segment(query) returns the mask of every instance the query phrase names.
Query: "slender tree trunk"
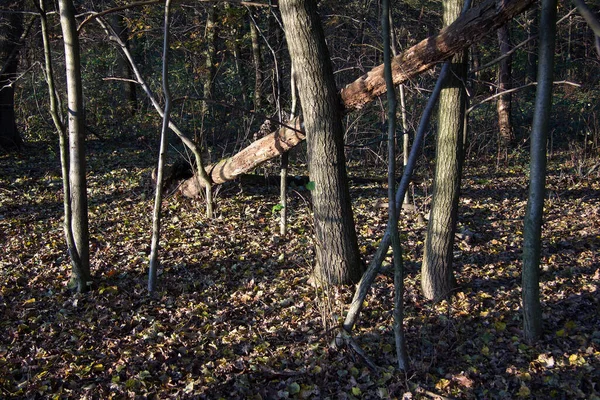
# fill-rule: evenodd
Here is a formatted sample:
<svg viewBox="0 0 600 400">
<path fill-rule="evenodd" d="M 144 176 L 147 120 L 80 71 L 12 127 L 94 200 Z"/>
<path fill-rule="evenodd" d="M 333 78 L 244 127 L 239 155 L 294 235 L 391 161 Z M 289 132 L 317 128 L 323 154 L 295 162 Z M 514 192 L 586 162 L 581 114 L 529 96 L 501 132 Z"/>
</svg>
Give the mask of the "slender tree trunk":
<svg viewBox="0 0 600 400">
<path fill-rule="evenodd" d="M 207 201 L 206 205 L 208 218 L 212 217 L 212 210 L 213 204 L 212 197 L 212 182 L 210 177 L 205 170 L 201 154 L 201 150 L 199 146 L 179 129 L 172 121 L 169 121 L 169 127 L 180 139 L 185 146 L 193 153 L 196 164 L 196 169 L 194 177 L 190 178 L 186 183 L 192 185 L 199 190 L 204 189 L 207 194 Z M 152 91 L 143 78 L 135 62 L 131 53 L 125 44 L 108 24 L 101 18 L 97 18 L 96 20 L 109 36 L 114 41 L 118 44 L 128 61 L 137 81 L 149 98 L 152 104 L 162 118 L 164 118 L 164 112 L 160 105 L 154 96 Z M 194 196 L 198 195 L 197 191 Z"/>
<path fill-rule="evenodd" d="M 287 219 L 288 213 L 287 190 L 287 181 L 289 161 L 289 152 L 284 152 L 281 156 L 280 188 L 280 201 L 282 207 L 280 211 L 280 235 L 285 236 L 287 232 Z M 292 65 L 290 76 L 291 104 L 291 108 L 289 120 L 296 118 L 297 102 L 297 90 L 294 69 Z"/>
<path fill-rule="evenodd" d="M 156 290 L 157 273 L 159 265 L 158 255 L 161 225 L 161 216 L 162 194 L 163 186 L 162 184 L 166 152 L 168 144 L 168 137 L 167 137 L 171 107 L 171 97 L 168 79 L 169 34 L 170 12 L 171 0 L 165 0 L 164 28 L 162 80 L 163 91 L 165 98 L 165 106 L 164 110 L 159 153 L 157 171 L 157 180 L 153 218 L 150 261 L 149 266 L 148 290 L 151 294 Z"/>
<path fill-rule="evenodd" d="M 551 112 L 556 26 L 557 0 L 542 0 L 540 18 L 539 56 L 538 79 L 534 116 L 531 133 L 529 195 L 526 214 L 524 221 L 523 265 L 522 280 L 522 291 L 524 334 L 525 340 L 530 344 L 535 342 L 541 334 L 542 328 L 542 316 L 539 291 L 539 270 L 541 246 L 541 232 L 545 194 L 547 133 Z"/>
<path fill-rule="evenodd" d="M 600 59 L 600 18 L 596 17 L 592 10 L 587 6 L 584 0 L 573 0 L 578 10 L 581 15 L 586 21 L 589 26 L 592 30 L 594 35 L 594 40 L 595 46 L 597 53 L 597 55 Z"/>
<path fill-rule="evenodd" d="M 59 104 L 56 93 L 52 61 L 48 28 L 45 6 L 45 0 L 39 0 L 39 5 L 36 5 L 40 14 L 42 38 L 44 53 L 46 81 L 47 81 L 51 116 L 59 137 L 59 143 L 63 190 L 63 204 L 64 212 L 63 229 L 71 261 L 73 271 L 82 271 L 83 267 L 76 248 L 72 227 L 71 194 L 69 176 L 69 152 L 68 139 L 64 119 L 60 113 Z"/>
<path fill-rule="evenodd" d="M 216 70 L 215 66 L 216 48 L 216 5 L 209 5 L 206 23 L 206 30 L 205 35 L 207 43 L 207 48 L 205 54 L 205 61 L 206 73 L 204 79 L 203 95 L 204 99 L 212 99 L 213 95 L 214 79 Z M 212 188 L 212 184 L 205 187 L 206 214 L 208 218 L 213 218 L 214 214 L 214 202 Z M 206 118 L 208 115 L 208 103 L 205 101 L 202 102 L 202 130 L 204 135 L 204 129 Z"/>
<path fill-rule="evenodd" d="M 342 116 L 328 51 L 319 17 L 315 0 L 281 0 L 280 5 L 290 54 L 296 75 L 299 95 L 304 117 L 304 123 L 307 136 L 307 147 L 310 179 L 315 183 L 312 193 L 316 243 L 316 259 L 315 276 L 316 283 L 323 282 L 336 285 L 356 282 L 360 279 L 363 270 L 359 254 L 346 174 L 343 138 Z"/>
<path fill-rule="evenodd" d="M 500 145 L 499 147 L 502 151 L 498 153 L 507 154 L 508 148 L 514 139 L 514 135 L 511 118 L 512 98 L 512 94 L 508 93 L 500 96 L 497 102 L 497 107 Z M 512 57 L 509 56 L 502 59 L 498 65 L 498 92 L 501 93 L 507 90 L 511 89 L 511 69 Z M 501 56 L 507 54 L 511 49 L 509 30 L 508 24 L 498 29 L 497 33 L 500 52 Z"/>
<path fill-rule="evenodd" d="M 529 41 L 527 53 L 527 72 L 525 82 L 526 83 L 536 82 L 537 66 L 537 57 L 538 39 L 533 39 Z M 538 8 L 537 1 L 527 13 L 528 35 L 528 40 L 538 35 Z"/>
<path fill-rule="evenodd" d="M 19 59 L 18 54 L 19 39 L 23 31 L 23 19 L 22 14 L 16 13 L 11 13 L 5 14 L 3 12 L 0 16 L 0 21 L 5 31 L 0 42 L 0 58 L 1 66 L 3 71 L 0 76 L 0 147 L 7 149 L 12 149 L 21 147 L 22 143 L 22 139 L 16 125 L 14 103 L 14 86 Z"/>
<path fill-rule="evenodd" d="M 435 169 L 432 204 L 425 242 L 425 247 L 421 271 L 422 289 L 425 297 L 431 300 L 439 301 L 449 296 L 454 284 L 452 269 L 454 234 L 457 218 L 463 155 L 463 141 L 465 106 L 465 96 L 464 81 L 466 77 L 466 52 L 459 52 L 452 58 L 451 72 L 446 79 L 444 87 L 440 95 Z M 448 26 L 460 15 L 463 2 L 462 0 L 444 0 L 443 25 Z"/>
<path fill-rule="evenodd" d="M 67 104 L 68 114 L 69 148 L 69 178 L 71 197 L 71 208 L 72 212 L 71 223 L 75 247 L 75 252 L 81 264 L 73 270 L 73 276 L 79 292 L 86 292 L 91 279 L 89 264 L 89 237 L 87 195 L 85 140 L 84 128 L 83 99 L 79 42 L 76 28 L 75 11 L 72 0 L 59 0 L 60 22 L 62 28 L 65 52 L 67 91 L 68 100 Z"/>
<path fill-rule="evenodd" d="M 392 54 L 390 43 L 391 36 L 390 29 L 390 0 L 383 0 L 381 17 L 382 27 L 384 59 L 384 70 L 387 92 L 388 124 L 388 226 L 390 233 L 393 252 L 394 270 L 394 321 L 393 326 L 397 355 L 398 369 L 404 371 L 408 370 L 408 358 L 403 327 L 404 315 L 403 301 L 404 287 L 403 276 L 404 272 L 403 255 L 398 228 L 398 209 L 395 199 L 395 182 L 396 114 L 397 102 L 391 67 Z"/>
<path fill-rule="evenodd" d="M 258 111 L 262 105 L 262 83 L 263 79 L 262 68 L 261 49 L 259 37 L 258 30 L 252 18 L 250 18 L 250 31 L 252 47 L 253 60 L 255 72 L 254 102 L 254 107 L 255 111 Z"/>
<path fill-rule="evenodd" d="M 216 41 L 216 5 L 209 5 L 207 12 L 205 32 L 206 45 L 205 58 L 205 70 L 203 76 L 203 98 L 208 100 L 212 99 L 213 91 L 213 84 L 215 73 Z M 202 114 L 203 120 L 208 113 L 208 103 L 204 100 L 202 103 Z"/>
<path fill-rule="evenodd" d="M 122 96 L 126 110 L 132 115 L 137 111 L 137 94 L 135 82 L 127 81 L 122 83 L 123 96 Z M 128 49 L 130 48 L 129 43 L 129 32 L 122 15 L 118 14 L 114 14 L 111 19 L 111 24 L 113 29 Z M 120 55 L 117 60 L 117 69 L 119 73 L 123 77 L 130 80 L 134 79 L 132 70 L 126 58 L 122 55 Z"/>
</svg>

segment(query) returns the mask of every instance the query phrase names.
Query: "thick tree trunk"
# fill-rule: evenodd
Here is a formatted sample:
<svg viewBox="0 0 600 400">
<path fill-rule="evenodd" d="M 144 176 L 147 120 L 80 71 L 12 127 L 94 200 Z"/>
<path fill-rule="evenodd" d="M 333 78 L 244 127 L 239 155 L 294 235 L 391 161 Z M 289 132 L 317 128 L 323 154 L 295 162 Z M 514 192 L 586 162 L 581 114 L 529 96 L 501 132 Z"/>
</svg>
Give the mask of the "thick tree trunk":
<svg viewBox="0 0 600 400">
<path fill-rule="evenodd" d="M 14 105 L 14 81 L 16 77 L 18 62 L 18 42 L 23 31 L 23 21 L 22 14 L 14 13 L 0 14 L 0 21 L 2 25 L 6 24 L 5 31 L 0 42 L 0 60 L 3 72 L 0 76 L 0 147 L 7 149 L 19 148 L 22 144 L 22 139 L 16 125 Z"/>
<path fill-rule="evenodd" d="M 497 103 L 498 122 L 501 153 L 507 154 L 509 144 L 514 140 L 514 135 L 511 118 L 512 94 L 508 93 L 500 96 Z M 511 63 L 512 58 L 509 56 L 502 59 L 498 65 L 498 92 L 501 93 L 511 88 Z M 509 31 L 508 25 L 504 25 L 497 31 L 500 53 L 501 56 L 507 54 L 511 49 Z"/>
<path fill-rule="evenodd" d="M 425 247 L 421 271 L 422 289 L 426 298 L 437 301 L 447 298 L 453 287 L 452 261 L 453 257 L 454 231 L 456 226 L 460 183 L 462 171 L 464 119 L 466 94 L 464 87 L 466 76 L 466 52 L 459 52 L 452 59 L 451 69 L 440 95 L 435 170 L 433 189 L 433 198 L 425 243 Z M 448 25 L 460 15 L 463 0 L 444 0 L 443 24 Z"/>
<path fill-rule="evenodd" d="M 429 69 L 479 40 L 531 6 L 534 0 L 511 0 L 496 8 L 496 0 L 486 0 L 485 2 L 461 15 L 453 24 L 441 30 L 439 34 L 424 40 L 393 59 L 392 70 L 395 85 L 400 84 Z M 241 174 L 249 171 L 269 159 L 280 155 L 303 140 L 305 135 L 282 127 L 276 132 L 262 138 L 231 158 L 223 160 L 207 169 L 216 184 L 234 179 Z M 362 107 L 386 91 L 382 65 L 379 65 L 341 90 L 341 99 L 343 111 L 348 112 Z M 181 188 L 183 195 L 194 197 L 200 193 L 198 185 L 190 178 Z M 285 148 L 281 147 L 282 142 L 289 144 Z"/>
<path fill-rule="evenodd" d="M 310 179 L 315 183 L 312 193 L 316 243 L 316 263 L 314 277 L 317 283 L 338 284 L 346 284 L 358 282 L 363 272 L 356 236 L 345 166 L 342 119 L 342 114 L 328 51 L 315 0 L 281 0 L 280 4 L 290 56 L 296 76 L 300 101 L 302 107 L 307 138 L 307 148 Z"/>
<path fill-rule="evenodd" d="M 88 288 L 88 284 L 91 279 L 89 264 L 89 243 L 86 171 L 85 139 L 83 113 L 83 100 L 79 42 L 76 28 L 75 11 L 72 0 L 59 0 L 60 18 L 64 41 L 68 103 L 68 123 L 70 159 L 69 179 L 71 194 L 72 219 L 71 224 L 77 255 L 80 261 L 79 268 L 73 268 L 73 277 L 79 292 L 85 292 Z"/>
</svg>

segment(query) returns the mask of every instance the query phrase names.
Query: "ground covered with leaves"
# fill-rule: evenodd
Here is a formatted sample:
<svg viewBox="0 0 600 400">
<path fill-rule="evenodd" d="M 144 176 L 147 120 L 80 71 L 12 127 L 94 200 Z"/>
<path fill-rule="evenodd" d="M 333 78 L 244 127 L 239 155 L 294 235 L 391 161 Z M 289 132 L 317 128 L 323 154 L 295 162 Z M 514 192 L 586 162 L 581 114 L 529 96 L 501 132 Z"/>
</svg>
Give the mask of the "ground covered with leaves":
<svg viewBox="0 0 600 400">
<path fill-rule="evenodd" d="M 278 236 L 277 186 L 224 185 L 218 196 L 217 219 L 206 220 L 201 202 L 170 195 L 164 202 L 164 222 L 158 295 L 149 298 L 146 288 L 153 190 L 149 179 L 154 153 L 138 144 L 91 142 L 89 148 L 89 193 L 92 270 L 96 281 L 90 294 L 74 294 L 68 287 L 70 268 L 61 226 L 62 192 L 55 146 L 36 142 L 18 154 L 0 154 L 0 398 L 185 398 L 312 399 L 433 398 L 440 396 L 465 399 L 558 398 L 600 398 L 600 255 L 600 179 L 597 171 L 568 163 L 568 157 L 551 158 L 543 240 L 541 296 L 544 313 L 544 337 L 533 347 L 522 341 L 520 306 L 522 223 L 526 201 L 526 159 L 515 160 L 499 170 L 480 161 L 466 166 L 460 209 L 460 228 L 469 234 L 457 241 L 454 255 L 459 286 L 451 304 L 430 305 L 419 292 L 419 269 L 426 223 L 412 213 L 404 213 L 401 224 L 406 263 L 406 332 L 411 368 L 407 373 L 396 372 L 392 329 L 392 272 L 386 268 L 373 287 L 353 335 L 379 369 L 372 371 L 352 349 L 334 349 L 329 346 L 335 332 L 324 329 L 322 315 L 329 309 L 341 319 L 354 288 L 338 288 L 325 295 L 308 284 L 313 258 L 312 228 L 309 192 L 298 187 L 290 196 L 290 233 L 285 237 Z M 357 233 L 364 259 L 369 261 L 385 229 L 388 211 L 379 205 L 385 201 L 386 189 L 382 183 L 357 181 L 352 185 Z M 415 187 L 417 210 L 427 214 L 429 179 Z"/>
</svg>

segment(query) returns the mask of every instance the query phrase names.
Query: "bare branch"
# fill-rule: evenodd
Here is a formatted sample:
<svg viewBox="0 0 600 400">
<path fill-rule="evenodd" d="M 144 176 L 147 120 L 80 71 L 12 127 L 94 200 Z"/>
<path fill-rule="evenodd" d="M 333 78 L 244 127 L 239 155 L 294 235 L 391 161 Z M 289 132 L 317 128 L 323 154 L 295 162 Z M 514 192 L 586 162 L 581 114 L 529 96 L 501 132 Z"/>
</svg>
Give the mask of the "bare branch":
<svg viewBox="0 0 600 400">
<path fill-rule="evenodd" d="M 122 11 L 128 9 L 150 5 L 163 4 L 163 0 L 147 0 L 145 1 L 135 2 L 121 6 L 115 7 L 99 12 L 91 12 L 80 14 L 78 16 L 88 15 L 80 24 L 77 30 L 79 33 L 83 28 L 84 26 L 94 19 L 116 12 Z M 239 0 L 229 0 L 225 1 L 221 0 L 195 0 L 194 3 L 213 3 L 224 2 L 251 7 L 276 7 L 275 5 Z M 186 2 L 191 0 L 179 0 L 176 2 L 181 3 Z"/>
</svg>

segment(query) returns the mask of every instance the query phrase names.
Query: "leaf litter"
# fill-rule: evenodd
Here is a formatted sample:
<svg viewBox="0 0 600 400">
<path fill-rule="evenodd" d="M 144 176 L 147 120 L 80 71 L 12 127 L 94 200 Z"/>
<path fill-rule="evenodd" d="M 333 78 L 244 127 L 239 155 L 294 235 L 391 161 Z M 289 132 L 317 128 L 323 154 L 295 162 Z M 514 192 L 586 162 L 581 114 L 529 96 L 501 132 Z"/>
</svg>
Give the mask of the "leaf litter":
<svg viewBox="0 0 600 400">
<path fill-rule="evenodd" d="M 406 261 L 405 327 L 412 369 L 405 374 L 394 370 L 395 356 L 392 328 L 393 271 L 386 267 L 373 286 L 353 336 L 380 369 L 372 372 L 352 350 L 329 348 L 334 332 L 324 330 L 316 291 L 308 282 L 313 259 L 312 225 L 307 192 L 290 194 L 290 227 L 288 237 L 279 237 L 277 214 L 278 195 L 276 186 L 243 188 L 231 183 L 219 196 L 216 220 L 205 220 L 202 203 L 170 195 L 165 201 L 158 295 L 149 298 L 145 289 L 150 237 L 152 188 L 149 179 L 153 156 L 131 144 L 90 142 L 89 181 L 91 267 L 95 278 L 95 289 L 86 295 L 73 294 L 67 287 L 71 271 L 61 230 L 62 192 L 57 157 L 48 157 L 37 143 L 18 155 L 0 155 L 0 386 L 0 398 L 155 398 L 342 399 L 431 398 L 437 396 L 467 399 L 555 398 L 600 398 L 599 266 L 600 228 L 600 180 L 597 175 L 574 180 L 561 160 L 550 161 L 540 280 L 545 334 L 535 347 L 521 340 L 520 283 L 522 220 L 526 204 L 526 171 L 521 167 L 507 167 L 499 173 L 478 163 L 466 166 L 458 227 L 474 234 L 455 244 L 455 268 L 459 285 L 450 304 L 431 305 L 420 295 L 419 270 L 426 224 L 411 213 L 403 213 L 401 224 Z M 385 202 L 386 188 L 380 182 L 352 184 L 356 224 L 362 256 L 369 261 L 385 229 L 388 210 L 376 205 Z M 345 286 L 329 293 L 335 318 L 341 321 L 354 290 Z M 416 187 L 418 209 L 426 215 L 428 181 Z"/>
</svg>

